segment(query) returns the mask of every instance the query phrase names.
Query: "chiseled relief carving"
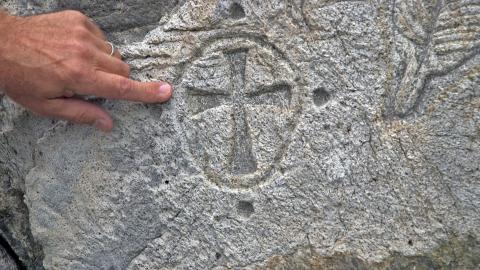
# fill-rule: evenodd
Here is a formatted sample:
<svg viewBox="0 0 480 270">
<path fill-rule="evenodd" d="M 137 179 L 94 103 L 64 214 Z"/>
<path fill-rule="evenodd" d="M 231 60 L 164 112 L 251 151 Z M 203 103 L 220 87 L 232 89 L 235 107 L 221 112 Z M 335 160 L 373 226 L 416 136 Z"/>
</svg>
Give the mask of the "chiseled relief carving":
<svg viewBox="0 0 480 270">
<path fill-rule="evenodd" d="M 299 78 L 295 68 L 275 46 L 265 41 L 260 36 L 236 34 L 236 35 L 221 35 L 210 39 L 205 47 L 200 50 L 199 55 L 185 70 L 180 86 L 177 90 L 177 103 L 180 109 L 178 117 L 185 127 L 185 131 L 192 155 L 204 171 L 206 177 L 216 185 L 231 188 L 250 188 L 263 182 L 276 171 L 276 165 L 284 153 L 289 141 L 291 133 L 296 124 L 295 119 L 300 108 L 302 90 L 298 83 Z"/>
<path fill-rule="evenodd" d="M 392 93 L 388 105 L 390 114 L 403 117 L 413 113 L 422 105 L 423 100 L 427 94 L 427 87 L 431 80 L 439 76 L 445 75 L 460 67 L 480 52 L 480 1 L 476 0 L 443 0 L 429 1 L 408 0 L 404 1 L 395 1 L 393 18 L 395 27 L 395 41 L 394 61 L 398 63 Z"/>
</svg>

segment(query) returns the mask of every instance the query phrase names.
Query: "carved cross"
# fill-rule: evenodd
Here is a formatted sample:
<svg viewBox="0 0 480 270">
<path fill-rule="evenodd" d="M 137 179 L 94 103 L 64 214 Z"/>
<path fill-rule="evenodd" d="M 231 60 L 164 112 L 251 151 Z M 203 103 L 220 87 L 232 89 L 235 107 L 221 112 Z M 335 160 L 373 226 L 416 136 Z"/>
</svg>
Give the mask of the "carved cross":
<svg viewBox="0 0 480 270">
<path fill-rule="evenodd" d="M 228 105 L 232 107 L 232 115 L 235 133 L 233 143 L 233 150 L 230 168 L 230 172 L 235 175 L 242 175 L 254 173 L 257 169 L 257 164 L 256 159 L 252 152 L 252 146 L 250 132 L 250 126 L 247 122 L 247 117 L 245 109 L 245 104 L 262 105 L 289 106 L 291 97 L 291 86 L 286 83 L 279 83 L 267 86 L 259 86 L 259 89 L 247 89 L 246 76 L 248 49 L 241 49 L 232 51 L 225 51 L 224 56 L 229 65 L 229 73 L 226 78 L 231 82 L 229 89 L 203 89 L 189 88 L 190 103 L 195 115 L 209 109 L 222 105 Z"/>
</svg>

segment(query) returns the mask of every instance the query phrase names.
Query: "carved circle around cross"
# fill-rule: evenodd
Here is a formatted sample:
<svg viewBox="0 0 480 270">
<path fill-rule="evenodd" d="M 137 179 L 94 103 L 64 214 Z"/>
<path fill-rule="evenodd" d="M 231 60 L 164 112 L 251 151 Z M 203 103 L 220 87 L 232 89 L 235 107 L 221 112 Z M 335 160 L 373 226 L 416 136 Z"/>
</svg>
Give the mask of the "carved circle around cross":
<svg viewBox="0 0 480 270">
<path fill-rule="evenodd" d="M 295 67 L 279 49 L 257 36 L 238 37 L 219 37 L 208 40 L 199 50 L 198 55 L 185 69 L 179 86 L 176 91 L 180 121 L 184 126 L 185 135 L 193 158 L 198 166 L 202 168 L 205 176 L 211 183 L 221 188 L 236 189 L 249 189 L 257 187 L 269 179 L 280 175 L 279 165 L 288 148 L 302 102 L 303 92 L 298 83 L 300 77 Z"/>
</svg>

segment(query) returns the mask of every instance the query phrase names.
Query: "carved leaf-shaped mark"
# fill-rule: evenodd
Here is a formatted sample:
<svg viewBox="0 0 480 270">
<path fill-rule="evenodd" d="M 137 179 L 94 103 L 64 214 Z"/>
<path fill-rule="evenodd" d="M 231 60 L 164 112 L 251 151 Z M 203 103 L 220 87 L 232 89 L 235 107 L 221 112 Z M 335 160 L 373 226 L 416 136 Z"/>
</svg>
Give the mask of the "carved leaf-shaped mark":
<svg viewBox="0 0 480 270">
<path fill-rule="evenodd" d="M 396 25 L 404 36 L 413 42 L 418 45 L 426 44 L 433 29 L 435 22 L 435 17 L 438 16 L 438 6 L 441 1 L 430 1 L 410 0 L 405 1 L 399 1 L 396 5 Z"/>
<path fill-rule="evenodd" d="M 404 0 L 395 2 L 394 23 L 396 27 L 395 56 L 405 64 L 397 67 L 397 80 L 394 84 L 389 106 L 390 112 L 398 116 L 403 117 L 413 113 L 420 105 L 425 95 L 426 87 L 431 80 L 437 76 L 444 75 L 459 67 L 480 52 L 480 0 L 438 0 L 434 1 L 420 0 Z"/>
</svg>

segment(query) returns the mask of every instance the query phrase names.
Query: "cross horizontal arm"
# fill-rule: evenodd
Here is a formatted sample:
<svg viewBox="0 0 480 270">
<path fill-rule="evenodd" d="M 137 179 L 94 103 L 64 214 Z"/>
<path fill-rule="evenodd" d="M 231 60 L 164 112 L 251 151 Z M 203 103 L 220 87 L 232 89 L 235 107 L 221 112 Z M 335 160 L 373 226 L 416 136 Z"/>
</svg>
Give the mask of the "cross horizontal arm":
<svg viewBox="0 0 480 270">
<path fill-rule="evenodd" d="M 292 93 L 291 94 L 292 88 L 289 84 L 285 83 L 280 83 L 276 84 L 260 87 L 258 91 L 246 94 L 249 100 L 248 104 L 259 105 L 269 105 L 281 107 L 289 107 L 290 105 Z"/>
<path fill-rule="evenodd" d="M 229 98 L 228 99 L 228 95 L 221 90 L 217 89 L 208 90 L 208 91 L 192 87 L 187 88 L 188 102 L 188 106 L 191 114 L 195 115 L 203 112 L 210 109 L 217 107 L 228 102 Z"/>
</svg>

